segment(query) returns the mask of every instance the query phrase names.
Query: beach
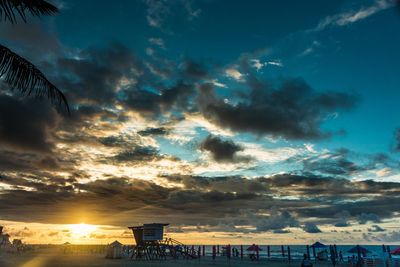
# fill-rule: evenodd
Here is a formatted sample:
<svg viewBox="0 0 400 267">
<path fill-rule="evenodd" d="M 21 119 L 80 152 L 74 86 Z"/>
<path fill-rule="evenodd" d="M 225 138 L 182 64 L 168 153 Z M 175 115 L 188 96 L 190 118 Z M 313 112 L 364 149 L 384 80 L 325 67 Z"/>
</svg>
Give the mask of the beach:
<svg viewBox="0 0 400 267">
<path fill-rule="evenodd" d="M 278 259 L 269 260 L 265 259 L 260 259 L 260 261 L 251 261 L 245 258 L 242 262 L 239 258 L 234 258 L 228 261 L 225 257 L 217 257 L 215 261 L 209 256 L 203 257 L 200 259 L 185 260 L 185 259 L 174 260 L 148 261 L 136 261 L 128 258 L 116 259 L 106 259 L 104 255 L 100 254 L 83 253 L 81 254 L 64 254 L 59 248 L 53 248 L 49 249 L 46 249 L 28 252 L 23 254 L 0 254 L 0 267 L 65 267 L 69 266 L 80 267 L 93 267 L 130 266 L 163 267 L 174 266 L 178 267 L 189 266 L 196 266 L 200 267 L 205 266 L 267 266 L 275 267 L 292 266 L 300 266 L 300 260 L 292 260 L 289 264 L 288 260 Z M 331 262 L 318 262 L 313 265 L 316 266 L 331 266 Z"/>
</svg>

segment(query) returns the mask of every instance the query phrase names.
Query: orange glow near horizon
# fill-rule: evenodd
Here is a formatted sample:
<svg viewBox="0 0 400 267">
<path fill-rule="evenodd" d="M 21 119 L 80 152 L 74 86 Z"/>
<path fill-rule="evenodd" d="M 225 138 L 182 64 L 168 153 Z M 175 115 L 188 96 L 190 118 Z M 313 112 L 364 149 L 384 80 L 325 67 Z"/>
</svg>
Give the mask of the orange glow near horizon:
<svg viewBox="0 0 400 267">
<path fill-rule="evenodd" d="M 78 239 L 87 238 L 87 237 L 98 229 L 97 226 L 83 223 L 79 223 L 81 224 L 74 224 L 68 225 L 68 227 L 71 233 L 71 237 L 74 239 Z"/>
</svg>

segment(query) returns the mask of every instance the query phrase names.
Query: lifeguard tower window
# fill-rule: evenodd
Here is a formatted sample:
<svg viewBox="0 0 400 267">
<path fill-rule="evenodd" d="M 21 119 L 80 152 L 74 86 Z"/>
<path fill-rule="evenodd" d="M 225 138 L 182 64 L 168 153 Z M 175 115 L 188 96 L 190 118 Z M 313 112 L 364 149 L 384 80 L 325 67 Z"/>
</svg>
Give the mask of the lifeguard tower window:
<svg viewBox="0 0 400 267">
<path fill-rule="evenodd" d="M 133 232 L 134 237 L 137 245 L 143 245 L 147 243 L 151 243 L 161 241 L 163 240 L 164 228 L 166 226 L 170 224 L 165 224 L 153 223 L 151 224 L 144 224 L 141 226 L 135 226 L 129 227 Z"/>
<path fill-rule="evenodd" d="M 163 233 L 165 224 L 144 224 L 143 227 L 143 240 L 146 241 L 154 241 L 163 240 Z"/>
</svg>

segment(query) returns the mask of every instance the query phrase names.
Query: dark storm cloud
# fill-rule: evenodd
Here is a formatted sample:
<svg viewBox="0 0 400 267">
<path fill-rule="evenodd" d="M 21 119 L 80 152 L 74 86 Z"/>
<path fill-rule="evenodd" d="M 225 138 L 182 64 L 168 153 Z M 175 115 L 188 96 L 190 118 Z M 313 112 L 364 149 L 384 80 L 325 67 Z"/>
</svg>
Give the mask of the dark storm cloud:
<svg viewBox="0 0 400 267">
<path fill-rule="evenodd" d="M 180 111 L 190 108 L 190 106 L 188 102 L 190 97 L 194 95 L 195 89 L 194 84 L 184 82 L 180 81 L 175 85 L 169 88 L 161 89 L 156 92 L 147 89 L 131 90 L 127 90 L 125 98 L 123 102 L 126 106 L 134 110 L 138 111 L 141 115 L 146 116 L 155 116 L 159 115 L 163 112 L 165 113 L 170 110 L 173 109 Z"/>
<path fill-rule="evenodd" d="M 138 134 L 144 136 L 158 136 L 165 135 L 170 131 L 167 128 L 163 127 L 157 127 L 155 128 L 147 128 L 144 130 L 138 131 Z"/>
<path fill-rule="evenodd" d="M 41 156 L 37 154 L 33 153 L 24 153 L 4 150 L 0 150 L 0 171 L 15 172 L 15 171 L 20 172 L 34 172 L 40 170 L 60 170 L 63 168 L 59 165 L 59 161 L 55 157 L 48 155 Z M 67 164 L 62 167 L 66 168 Z"/>
<path fill-rule="evenodd" d="M 58 123 L 59 118 L 56 112 L 49 106 L 47 102 L 42 102 L 37 100 L 29 99 L 20 100 L 18 98 L 5 95 L 0 95 L 0 144 L 7 147 L 23 151 L 32 151 L 50 153 L 54 147 L 52 134 Z"/>
<path fill-rule="evenodd" d="M 200 190 L 228 192 L 233 192 L 246 194 L 247 193 L 270 193 L 268 182 L 266 179 L 249 179 L 244 177 L 238 176 L 205 177 L 200 176 L 182 175 L 175 175 L 171 176 L 165 176 L 164 178 L 170 182 L 179 184 L 183 185 L 186 189 L 193 190 Z"/>
<path fill-rule="evenodd" d="M 95 115 L 99 112 L 104 112 L 118 104 L 123 106 L 127 110 L 133 110 L 145 117 L 155 118 L 172 110 L 180 111 L 193 109 L 190 99 L 195 93 L 196 81 L 203 78 L 207 75 L 207 71 L 201 64 L 187 59 L 181 68 L 166 61 L 160 62 L 158 68 L 167 66 L 169 71 L 168 77 L 161 75 L 152 64 L 139 58 L 128 48 L 120 44 L 112 44 L 103 48 L 92 48 L 84 49 L 72 58 L 60 58 L 57 62 L 55 68 L 63 71 L 53 73 L 57 82 L 66 92 L 69 99 L 77 106 L 78 118 L 84 115 Z M 169 81 L 168 85 L 164 84 L 167 77 Z"/>
<path fill-rule="evenodd" d="M 168 186 L 149 181 L 120 177 L 111 177 L 107 179 L 82 183 L 74 179 L 67 179 L 46 174 L 38 176 L 32 174 L 15 177 L 3 175 L 0 182 L 9 186 L 12 189 L 4 189 L 0 195 L 0 212 L 8 216 L 4 219 L 17 220 L 24 220 L 26 212 L 32 215 L 32 221 L 72 223 L 75 214 L 87 211 L 93 216 L 87 223 L 101 223 L 123 225 L 160 220 L 166 220 L 173 224 L 194 226 L 198 225 L 202 226 L 207 225 L 218 228 L 218 224 L 232 223 L 236 225 L 251 225 L 258 232 L 266 231 L 277 232 L 287 231 L 289 227 L 297 227 L 309 232 L 317 232 L 316 227 L 300 222 L 309 218 L 317 218 L 314 224 L 330 224 L 342 227 L 350 225 L 362 219 L 372 221 L 372 216 L 364 214 L 375 214 L 381 218 L 392 218 L 400 209 L 398 205 L 400 184 L 368 181 L 353 182 L 348 180 L 325 177 L 305 176 L 286 174 L 250 179 L 238 176 L 214 177 L 215 178 L 176 175 L 162 177 L 168 182 Z M 235 228 L 238 232 L 251 230 L 242 230 Z M 119 214 L 113 217 L 109 214 Z"/>
<path fill-rule="evenodd" d="M 303 227 L 302 227 L 305 232 L 310 233 L 318 233 L 322 232 L 316 224 L 311 222 L 306 222 Z"/>
<path fill-rule="evenodd" d="M 217 136 L 210 135 L 200 143 L 200 149 L 206 151 L 210 152 L 214 160 L 218 162 L 232 162 L 249 161 L 250 159 L 249 157 L 239 156 L 236 154 L 244 149 L 241 146 L 236 144 L 231 140 L 224 140 Z"/>
<path fill-rule="evenodd" d="M 367 214 L 365 213 L 361 213 L 358 217 L 357 215 L 357 219 L 360 225 L 361 224 L 365 224 L 369 222 L 373 222 L 377 223 L 381 222 L 381 220 L 378 215 L 371 213 Z"/>
<path fill-rule="evenodd" d="M 286 211 L 280 212 L 273 211 L 271 215 L 264 219 L 261 219 L 256 226 L 257 231 L 268 231 L 272 230 L 276 233 L 277 233 L 287 227 L 297 227 L 299 226 L 299 222 L 293 216 L 293 215 Z"/>
<path fill-rule="evenodd" d="M 305 171 L 315 173 L 331 175 L 339 175 L 348 176 L 354 173 L 359 171 L 366 170 L 366 168 L 358 165 L 352 161 L 348 159 L 349 151 L 344 149 L 342 149 L 337 151 L 333 152 L 326 153 L 315 157 L 306 158 L 302 160 L 303 165 Z"/>
<path fill-rule="evenodd" d="M 186 60 L 183 64 L 184 69 L 183 74 L 187 76 L 187 77 L 200 79 L 202 78 L 206 78 L 208 75 L 208 71 L 206 67 L 202 64 L 201 63 L 190 60 Z"/>
<path fill-rule="evenodd" d="M 74 58 L 60 58 L 57 63 L 57 68 L 64 71 L 60 75 L 58 83 L 66 90 L 68 95 L 72 102 L 88 102 L 92 104 L 104 104 L 108 105 L 113 104 L 116 98 L 116 90 L 122 78 L 132 78 L 136 77 L 135 73 L 141 71 L 142 67 L 141 63 L 133 54 L 129 49 L 119 44 L 113 44 L 105 48 L 100 49 L 96 48 L 92 48 L 83 50 Z"/>
<path fill-rule="evenodd" d="M 152 161 L 161 157 L 159 154 L 157 149 L 153 147 L 135 147 L 135 148 L 121 152 L 112 158 L 115 160 L 119 162 L 134 162 L 139 161 L 137 162 L 148 161 Z"/>
<path fill-rule="evenodd" d="M 270 84 L 257 80 L 254 76 L 249 83 L 251 91 L 248 95 L 243 95 L 241 100 L 237 103 L 231 104 L 218 99 L 210 86 L 203 86 L 198 101 L 202 112 L 207 119 L 223 127 L 242 132 L 252 132 L 258 135 L 271 134 L 275 136 L 281 136 L 290 139 L 315 139 L 327 137 L 332 133 L 320 131 L 320 126 L 328 115 L 339 110 L 350 110 L 358 100 L 354 95 L 333 92 L 317 93 L 302 79 L 293 79 L 287 80 L 278 88 L 273 88 Z"/>
</svg>

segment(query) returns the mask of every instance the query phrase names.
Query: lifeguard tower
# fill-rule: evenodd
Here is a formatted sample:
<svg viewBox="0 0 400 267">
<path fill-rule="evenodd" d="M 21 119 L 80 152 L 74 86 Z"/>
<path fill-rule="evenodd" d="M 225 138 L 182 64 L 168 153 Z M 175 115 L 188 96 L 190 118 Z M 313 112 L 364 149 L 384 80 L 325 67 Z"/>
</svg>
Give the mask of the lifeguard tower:
<svg viewBox="0 0 400 267">
<path fill-rule="evenodd" d="M 165 260 L 169 257 L 176 259 L 180 255 L 185 258 L 197 258 L 197 253 L 194 249 L 190 250 L 187 246 L 171 238 L 164 238 L 164 227 L 170 225 L 165 223 L 153 223 L 149 224 L 144 224 L 140 226 L 127 227 L 132 230 L 134 238 L 136 242 L 131 258 L 137 260 Z"/>
</svg>

